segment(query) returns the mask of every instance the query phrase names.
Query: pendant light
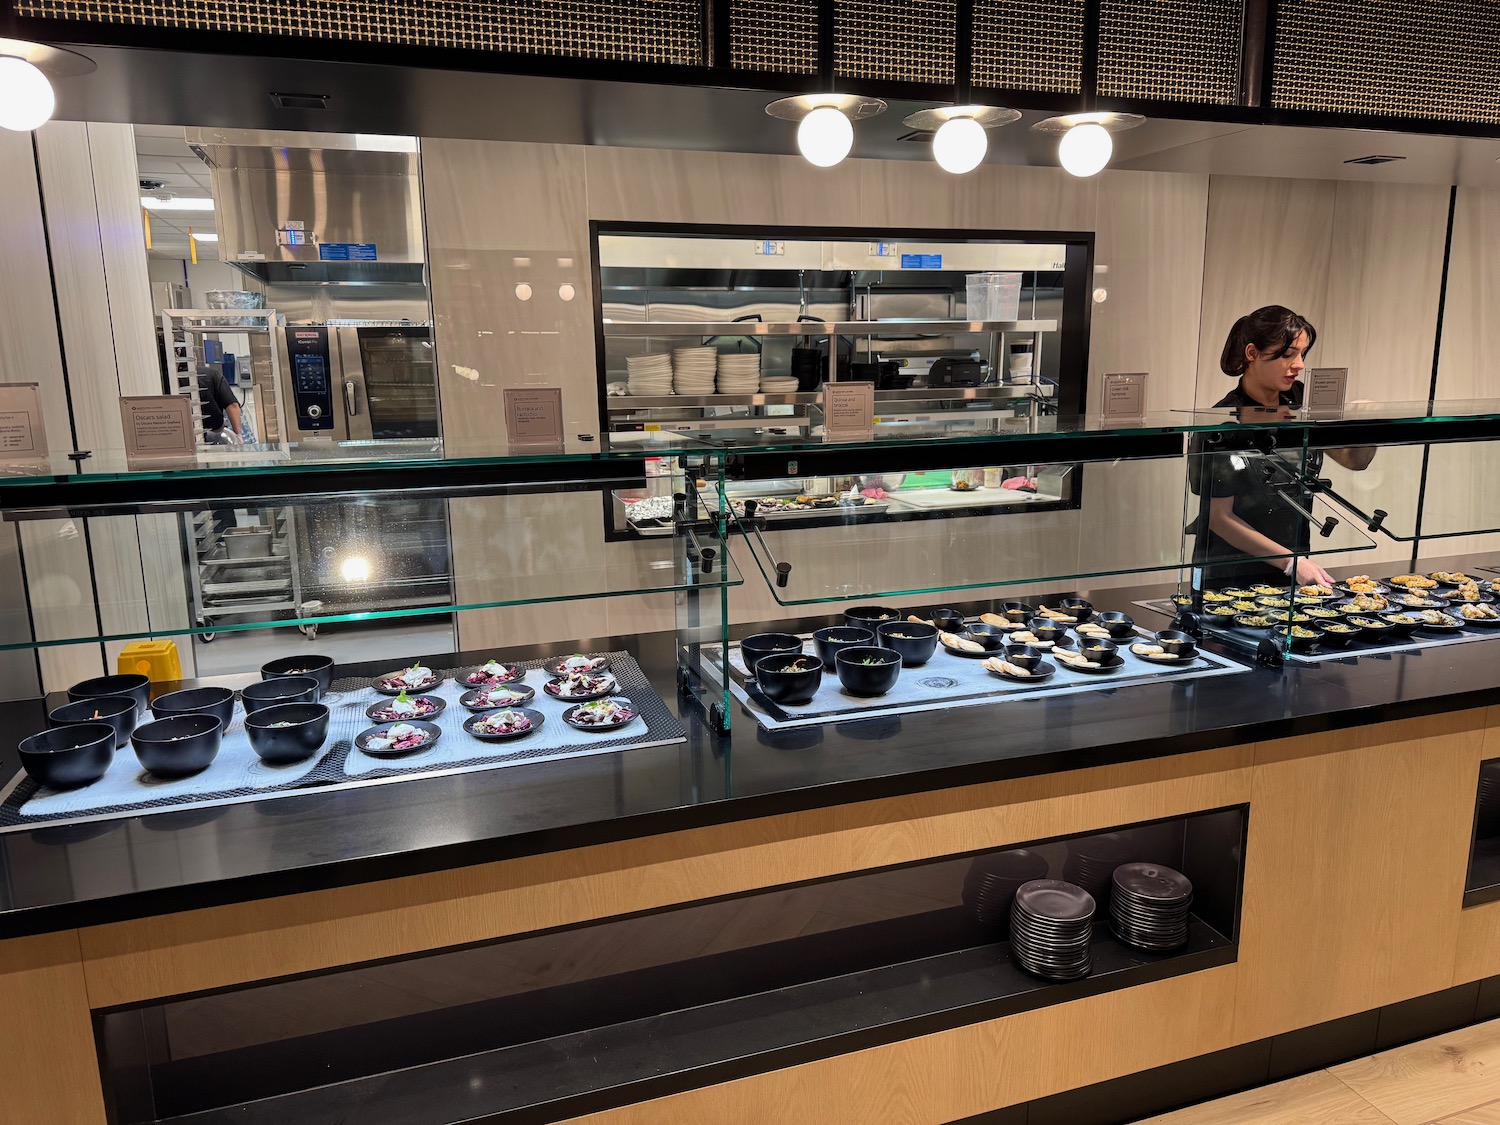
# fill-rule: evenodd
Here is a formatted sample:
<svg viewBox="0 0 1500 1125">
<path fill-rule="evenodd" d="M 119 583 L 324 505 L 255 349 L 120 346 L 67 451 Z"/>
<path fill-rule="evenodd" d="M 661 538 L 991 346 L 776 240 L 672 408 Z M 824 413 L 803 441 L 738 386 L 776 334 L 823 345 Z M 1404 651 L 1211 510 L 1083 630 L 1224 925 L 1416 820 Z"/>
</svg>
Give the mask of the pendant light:
<svg viewBox="0 0 1500 1125">
<path fill-rule="evenodd" d="M 953 174 L 964 174 L 976 168 L 983 162 L 988 146 L 987 131 L 1008 125 L 1022 117 L 1018 111 L 997 107 L 973 105 L 960 105 L 919 111 L 905 118 L 903 124 L 915 130 L 933 133 L 933 156 L 940 167 Z"/>
<path fill-rule="evenodd" d="M 0 38 L 0 128 L 23 132 L 32 131 L 51 119 L 55 108 L 55 98 L 51 79 L 87 74 L 96 68 L 92 60 L 70 51 L 20 40 Z"/>
<path fill-rule="evenodd" d="M 1113 134 L 1139 126 L 1146 120 L 1142 115 L 1101 111 L 1080 113 L 1049 118 L 1033 125 L 1031 129 L 1042 134 L 1059 136 L 1058 156 L 1061 166 L 1071 174 L 1083 178 L 1094 176 L 1107 167 L 1113 151 Z"/>
<path fill-rule="evenodd" d="M 883 100 L 847 94 L 812 94 L 795 96 L 776 101 L 766 107 L 767 114 L 778 119 L 798 122 L 797 139 L 799 151 L 811 163 L 820 167 L 834 167 L 847 157 L 853 145 L 853 122 L 870 118 L 884 112 L 887 106 Z"/>
</svg>

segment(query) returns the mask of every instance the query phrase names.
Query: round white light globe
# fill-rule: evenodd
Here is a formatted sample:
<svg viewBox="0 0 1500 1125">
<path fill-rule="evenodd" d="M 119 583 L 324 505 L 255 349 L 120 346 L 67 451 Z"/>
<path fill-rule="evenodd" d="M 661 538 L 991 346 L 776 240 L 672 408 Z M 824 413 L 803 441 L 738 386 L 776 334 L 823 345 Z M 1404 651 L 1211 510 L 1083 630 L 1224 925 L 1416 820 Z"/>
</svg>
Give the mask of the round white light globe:
<svg viewBox="0 0 1500 1125">
<path fill-rule="evenodd" d="M 812 110 L 798 125 L 797 141 L 800 152 L 811 163 L 820 167 L 832 167 L 841 162 L 851 151 L 853 139 L 853 125 L 842 112 L 832 106 L 822 106 Z"/>
<path fill-rule="evenodd" d="M 0 127 L 16 131 L 30 132 L 50 119 L 56 105 L 51 84 L 41 70 L 23 59 L 6 56 L 0 58 Z"/>
<path fill-rule="evenodd" d="M 1075 176 L 1087 178 L 1097 174 L 1107 165 L 1112 154 L 1112 139 L 1108 131 L 1098 124 L 1085 123 L 1074 126 L 1062 138 L 1059 144 L 1059 160 L 1064 169 Z"/>
<path fill-rule="evenodd" d="M 937 131 L 932 142 L 934 157 L 939 166 L 952 174 L 962 174 L 974 170 L 983 160 L 987 150 L 987 137 L 985 129 L 972 118 L 958 117 L 946 121 Z"/>
</svg>

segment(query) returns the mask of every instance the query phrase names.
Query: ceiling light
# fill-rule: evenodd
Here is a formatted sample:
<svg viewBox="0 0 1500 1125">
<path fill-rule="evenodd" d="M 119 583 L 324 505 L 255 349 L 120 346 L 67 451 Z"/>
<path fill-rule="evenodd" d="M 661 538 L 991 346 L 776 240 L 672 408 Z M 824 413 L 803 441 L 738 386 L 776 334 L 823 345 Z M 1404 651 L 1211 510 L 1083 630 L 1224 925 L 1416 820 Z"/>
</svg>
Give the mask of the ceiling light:
<svg viewBox="0 0 1500 1125">
<path fill-rule="evenodd" d="M 30 132 L 50 120 L 55 108 L 55 98 L 51 84 L 44 73 L 31 63 L 19 57 L 0 57 L 0 127 L 18 132 Z"/>
<path fill-rule="evenodd" d="M 164 198 L 157 196 L 141 196 L 141 205 L 148 210 L 163 211 L 191 211 L 210 212 L 214 210 L 214 200 L 209 197 L 197 197 L 175 196 Z"/>
<path fill-rule="evenodd" d="M 1101 171 L 1109 162 L 1113 149 L 1112 134 L 1138 126 L 1146 121 L 1141 115 L 1109 112 L 1091 112 L 1050 118 L 1032 125 L 1034 131 L 1061 137 L 1058 153 L 1062 167 L 1075 176 L 1090 177 Z"/>
<path fill-rule="evenodd" d="M 204 233 L 192 232 L 193 239 L 199 242 L 211 242 L 215 243 L 219 241 L 219 235 L 216 233 Z"/>
<path fill-rule="evenodd" d="M 831 167 L 840 163 L 851 151 L 853 140 L 853 122 L 877 115 L 887 108 L 883 100 L 852 95 L 828 94 L 813 94 L 782 99 L 767 105 L 766 112 L 773 117 L 798 122 L 797 141 L 799 150 L 806 159 L 820 167 Z"/>
<path fill-rule="evenodd" d="M 1020 118 L 1018 111 L 996 107 L 969 105 L 960 105 L 920 111 L 904 119 L 904 125 L 925 132 L 934 132 L 933 151 L 935 160 L 945 170 L 955 174 L 967 173 L 982 163 L 987 151 L 987 130 L 1004 126 Z"/>
</svg>

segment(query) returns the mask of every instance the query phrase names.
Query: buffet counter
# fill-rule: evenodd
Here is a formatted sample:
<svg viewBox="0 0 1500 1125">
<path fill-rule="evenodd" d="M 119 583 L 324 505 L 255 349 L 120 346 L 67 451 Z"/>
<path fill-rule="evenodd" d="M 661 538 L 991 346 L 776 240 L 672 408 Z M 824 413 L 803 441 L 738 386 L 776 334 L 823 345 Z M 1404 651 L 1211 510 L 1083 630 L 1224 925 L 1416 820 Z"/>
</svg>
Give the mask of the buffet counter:
<svg viewBox="0 0 1500 1125">
<path fill-rule="evenodd" d="M 580 639 L 579 651 L 627 653 L 665 704 L 659 722 L 683 736 L 612 752 L 355 786 L 322 786 L 278 797 L 0 834 L 0 1075 L 6 1119 L 71 1123 L 111 1120 L 324 1121 L 357 1108 L 360 1121 L 460 1121 L 490 1114 L 599 1121 L 766 1121 L 814 1104 L 825 1121 L 879 1121 L 898 1100 L 910 1121 L 948 1121 L 1246 1044 L 1500 975 L 1500 906 L 1469 884 L 1480 762 L 1500 758 L 1500 667 L 1487 640 L 1272 670 L 1254 667 L 1244 652 L 1209 640 L 1203 649 L 1232 674 L 1139 680 L 1128 685 L 770 730 L 735 703 L 733 735 L 721 739 L 677 696 L 674 636 Z M 178 1008 L 244 994 L 243 1021 L 272 1023 L 258 989 L 299 989 L 308 1007 L 336 1008 L 342 974 L 446 962 L 493 943 L 596 938 L 613 949 L 630 945 L 606 929 L 776 894 L 819 895 L 823 889 L 912 872 L 905 895 L 942 882 L 943 863 L 987 852 L 1164 825 L 1200 874 L 1194 941 L 1177 956 L 1096 959 L 1095 977 L 1069 983 L 996 983 L 997 960 L 900 985 L 869 976 L 862 993 L 882 996 L 886 1015 L 858 1014 L 806 989 L 890 969 L 868 929 L 757 1017 L 765 1041 L 750 1041 L 744 1014 L 692 1028 L 692 1065 L 572 1044 L 614 1060 L 572 1070 L 520 1098 L 522 1057 L 462 1052 L 441 1060 L 394 1059 L 388 1068 L 331 1086 L 258 1090 L 233 1107 L 139 1095 L 170 1072 L 130 1063 L 109 1022 L 121 1013 L 159 1013 L 177 1055 L 218 1057 L 175 1021 Z M 667 993 L 688 988 L 703 949 L 658 955 Z M 1161 588 L 1099 591 L 1099 607 L 1124 609 L 1164 594 Z M 780 1040 L 767 1029 L 805 1001 L 806 1026 Z M 351 679 L 388 672 L 389 660 L 338 671 Z M 957 942 L 930 955 L 977 957 L 985 949 Z M 504 654 L 536 661 L 572 650 L 555 646 Z M 807 943 L 818 928 L 810 922 L 775 939 Z M 765 992 L 749 987 L 714 1003 L 748 1003 Z M 11 734 L 42 715 L 14 707 Z M 784 624 L 802 630 L 832 623 L 828 618 Z"/>
</svg>

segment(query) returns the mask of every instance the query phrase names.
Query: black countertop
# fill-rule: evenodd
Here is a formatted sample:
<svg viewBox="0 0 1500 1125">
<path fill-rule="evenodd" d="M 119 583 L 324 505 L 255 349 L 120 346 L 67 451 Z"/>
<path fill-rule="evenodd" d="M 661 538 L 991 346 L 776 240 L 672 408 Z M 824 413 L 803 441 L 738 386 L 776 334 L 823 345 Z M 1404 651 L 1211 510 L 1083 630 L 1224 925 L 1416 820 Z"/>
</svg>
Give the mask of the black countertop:
<svg viewBox="0 0 1500 1125">
<path fill-rule="evenodd" d="M 1493 643 L 1479 642 L 1273 670 L 1249 668 L 1241 675 L 1162 683 L 771 733 L 759 729 L 749 714 L 736 713 L 731 737 L 720 739 L 689 709 L 685 744 L 218 807 L 13 833 L 0 837 L 0 938 L 351 884 L 843 803 L 1146 758 L 1500 703 L 1500 665 Z M 588 640 L 589 648 L 623 648 L 634 653 L 670 707 L 677 708 L 673 635 Z M 1154 587 L 1099 592 L 1098 605 L 1126 609 L 1147 625 L 1152 615 L 1130 603 L 1164 592 Z M 14 735 L 41 723 L 40 707 L 10 704 L 6 726 Z M 551 645 L 515 655 L 545 655 L 573 650 Z"/>
</svg>

